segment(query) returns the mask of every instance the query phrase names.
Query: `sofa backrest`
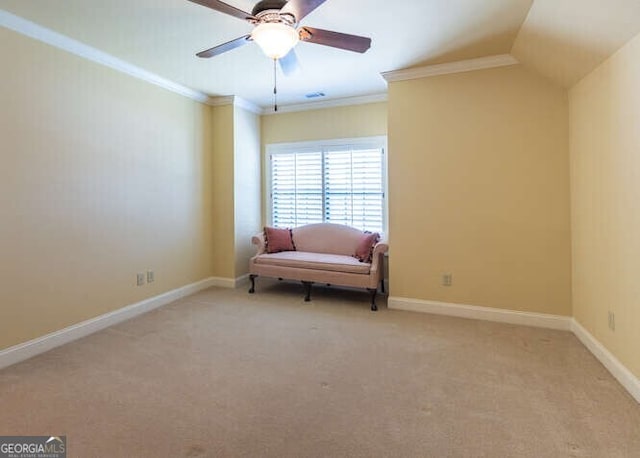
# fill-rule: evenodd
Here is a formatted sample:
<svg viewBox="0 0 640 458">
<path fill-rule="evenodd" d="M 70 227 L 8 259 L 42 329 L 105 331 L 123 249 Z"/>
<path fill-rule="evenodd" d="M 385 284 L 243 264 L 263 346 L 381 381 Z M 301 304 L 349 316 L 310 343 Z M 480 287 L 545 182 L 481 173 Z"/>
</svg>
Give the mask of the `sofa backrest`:
<svg viewBox="0 0 640 458">
<path fill-rule="evenodd" d="M 329 223 L 319 223 L 299 227 L 292 230 L 293 240 L 297 251 L 346 255 L 350 256 L 355 254 L 358 245 L 363 235 L 362 231 L 348 226 Z"/>
</svg>

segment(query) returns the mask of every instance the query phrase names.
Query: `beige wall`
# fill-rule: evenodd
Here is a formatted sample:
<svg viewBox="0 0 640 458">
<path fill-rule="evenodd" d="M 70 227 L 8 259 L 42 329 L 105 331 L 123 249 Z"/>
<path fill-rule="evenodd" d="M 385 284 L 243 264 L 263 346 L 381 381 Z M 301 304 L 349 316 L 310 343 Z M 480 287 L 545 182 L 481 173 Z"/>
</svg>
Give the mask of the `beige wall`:
<svg viewBox="0 0 640 458">
<path fill-rule="evenodd" d="M 277 143 L 287 143 L 319 140 L 378 136 L 387 134 L 387 102 L 375 103 L 278 114 L 262 116 L 262 138 L 263 152 L 266 145 Z"/>
<path fill-rule="evenodd" d="M 211 163 L 211 108 L 0 28 L 0 60 L 3 66 L 0 88 L 0 129 L 2 166 L 0 170 L 0 350 L 158 294 L 211 276 Z M 136 288 L 136 272 L 155 270 L 156 282 Z"/>
<path fill-rule="evenodd" d="M 636 377 L 640 377 L 640 185 L 640 85 L 640 36 L 638 36 L 573 88 L 570 92 L 573 270 L 574 313 L 577 320 L 615 355 Z M 608 311 L 615 312 L 615 331 L 608 328 Z"/>
<path fill-rule="evenodd" d="M 571 316 L 568 127 L 567 92 L 517 66 L 508 67 L 389 84 L 389 134 L 390 289 L 393 296 Z M 453 273 L 453 287 L 440 286 L 442 273 Z"/>
<path fill-rule="evenodd" d="M 570 95 L 517 66 L 389 84 L 389 102 L 258 117 L 234 106 L 208 107 L 0 28 L 0 58 L 8 71 L 2 72 L 0 126 L 2 166 L 0 170 L 0 350 L 209 276 L 236 278 L 246 272 L 246 260 L 253 252 L 248 239 L 260 226 L 260 161 L 265 144 L 384 135 L 389 134 L 391 294 L 395 296 L 566 315 L 572 315 L 568 158 L 570 131 L 573 258 L 573 312 L 578 320 L 639 377 L 640 323 L 638 257 L 640 227 L 637 120 L 640 116 L 640 36 L 635 39 L 571 90 Z M 156 282 L 136 288 L 135 273 L 155 270 Z M 443 273 L 453 273 L 453 286 L 447 289 L 439 284 Z M 607 312 L 616 313 L 616 331 L 607 328 Z"/>
<path fill-rule="evenodd" d="M 251 237 L 261 229 L 260 159 L 260 116 L 233 105 L 226 105 L 213 107 L 213 229 L 214 250 L 213 269 L 215 277 L 233 281 L 248 273 L 248 260 L 256 252 L 251 244 Z"/>
<path fill-rule="evenodd" d="M 221 278 L 235 278 L 234 195 L 234 105 L 225 105 L 213 107 L 212 133 L 213 141 L 213 167 L 212 174 L 213 200 L 212 204 L 213 220 L 213 276 Z"/>
<path fill-rule="evenodd" d="M 235 181 L 234 185 L 235 227 L 235 279 L 248 273 L 249 258 L 255 254 L 255 248 L 251 243 L 251 237 L 261 230 L 261 187 L 260 120 L 260 116 L 236 106 L 234 120 L 234 132 L 235 142 L 234 167 Z"/>
<path fill-rule="evenodd" d="M 379 136 L 387 135 L 387 102 L 376 103 L 287 113 L 275 114 L 262 116 L 262 157 L 263 195 L 268 196 L 265 154 L 266 146 L 270 144 L 303 142 L 308 141 Z M 263 225 L 268 224 L 266 202 L 263 198 L 262 207 L 262 217 Z"/>
</svg>

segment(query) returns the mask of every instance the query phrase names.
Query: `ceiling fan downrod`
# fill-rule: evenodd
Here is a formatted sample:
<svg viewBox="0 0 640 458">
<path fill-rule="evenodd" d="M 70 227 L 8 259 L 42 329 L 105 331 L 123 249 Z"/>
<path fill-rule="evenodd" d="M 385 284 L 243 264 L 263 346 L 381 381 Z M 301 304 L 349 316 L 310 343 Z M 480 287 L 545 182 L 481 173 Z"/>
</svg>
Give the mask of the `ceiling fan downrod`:
<svg viewBox="0 0 640 458">
<path fill-rule="evenodd" d="M 274 91 L 273 89 L 274 97 L 274 112 L 278 112 L 277 97 L 277 67 L 276 62 L 277 64 L 277 59 L 273 59 L 274 77 Z"/>
<path fill-rule="evenodd" d="M 308 15 L 328 0 L 261 0 L 256 3 L 251 13 L 242 10 L 219 0 L 188 0 L 225 14 L 248 22 L 255 27 L 251 33 L 200 52 L 195 55 L 201 58 L 210 58 L 243 46 L 251 42 L 257 43 L 262 49 L 266 55 L 274 60 L 274 110 L 278 112 L 277 97 L 277 77 L 276 60 L 280 63 L 283 73 L 287 76 L 292 75 L 300 68 L 294 48 L 300 41 L 364 54 L 371 47 L 371 38 L 305 26 L 298 27 L 301 21 Z"/>
</svg>

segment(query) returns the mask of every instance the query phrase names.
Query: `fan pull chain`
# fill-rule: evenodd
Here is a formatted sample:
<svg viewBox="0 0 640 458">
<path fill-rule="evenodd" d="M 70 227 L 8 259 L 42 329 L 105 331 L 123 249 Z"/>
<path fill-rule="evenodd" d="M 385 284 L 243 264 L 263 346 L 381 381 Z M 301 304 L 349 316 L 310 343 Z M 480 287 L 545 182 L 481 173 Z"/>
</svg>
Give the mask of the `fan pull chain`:
<svg viewBox="0 0 640 458">
<path fill-rule="evenodd" d="M 276 112 L 278 111 L 277 98 L 277 59 L 273 59 L 274 69 L 274 92 L 273 90 L 274 96 L 274 111 Z"/>
</svg>

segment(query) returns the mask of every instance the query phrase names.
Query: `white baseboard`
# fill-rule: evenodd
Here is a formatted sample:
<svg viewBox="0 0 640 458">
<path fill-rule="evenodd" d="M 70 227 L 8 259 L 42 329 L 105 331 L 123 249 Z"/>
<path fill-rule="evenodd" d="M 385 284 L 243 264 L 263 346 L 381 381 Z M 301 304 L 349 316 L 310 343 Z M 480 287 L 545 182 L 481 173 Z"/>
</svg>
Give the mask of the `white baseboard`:
<svg viewBox="0 0 640 458">
<path fill-rule="evenodd" d="M 241 276 L 235 279 L 235 288 L 247 286 L 249 285 L 249 275 L 251 275 L 247 273 L 247 274 Z"/>
<path fill-rule="evenodd" d="M 605 367 L 634 398 L 640 404 L 640 380 L 630 371 L 590 333 L 574 318 L 571 324 L 571 330 L 583 344 Z"/>
<path fill-rule="evenodd" d="M 397 297 L 388 298 L 388 308 L 393 309 L 418 312 L 505 323 L 538 327 L 573 332 L 586 348 L 592 353 L 632 396 L 640 404 L 640 380 L 630 371 L 573 317 L 515 311 L 476 306 L 444 303 L 439 302 Z"/>
<path fill-rule="evenodd" d="M 212 285 L 213 286 L 225 288 L 235 288 L 235 284 L 236 280 L 232 278 L 220 277 L 211 277 Z"/>
<path fill-rule="evenodd" d="M 485 307 L 437 302 L 391 296 L 388 300 L 388 308 L 392 309 L 451 316 L 560 330 L 571 331 L 635 399 L 640 404 L 640 380 L 630 371 L 575 319 L 563 316 L 506 310 Z M 202 290 L 215 286 L 230 288 L 239 287 L 248 281 L 248 273 L 236 279 L 213 277 L 188 285 L 125 307 L 15 346 L 0 351 L 0 369 L 14 364 L 150 311 Z"/>
<path fill-rule="evenodd" d="M 426 313 L 497 322 L 568 331 L 571 329 L 571 317 L 500 309 L 487 307 L 446 303 L 390 296 L 388 300 L 388 308 L 393 309 Z"/>
<path fill-rule="evenodd" d="M 244 275 L 237 278 L 217 277 L 211 277 L 212 285 L 210 286 L 215 286 L 225 288 L 229 288 L 231 289 L 236 288 L 245 284 L 248 284 L 249 274 Z"/>
<path fill-rule="evenodd" d="M 0 351 L 0 369 L 14 364 L 104 329 L 175 301 L 181 298 L 216 285 L 216 279 L 209 278 L 197 282 L 113 311 L 54 332 Z"/>
</svg>

